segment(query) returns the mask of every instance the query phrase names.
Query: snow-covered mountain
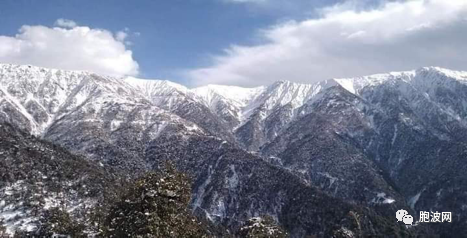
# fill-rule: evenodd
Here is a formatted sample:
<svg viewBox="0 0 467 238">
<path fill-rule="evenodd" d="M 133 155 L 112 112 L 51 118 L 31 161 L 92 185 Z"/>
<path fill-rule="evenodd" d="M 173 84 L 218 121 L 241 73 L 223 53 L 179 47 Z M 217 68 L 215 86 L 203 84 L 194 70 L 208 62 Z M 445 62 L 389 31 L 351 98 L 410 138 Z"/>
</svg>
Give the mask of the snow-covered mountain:
<svg viewBox="0 0 467 238">
<path fill-rule="evenodd" d="M 54 124 L 80 109 L 84 113 L 91 113 L 86 117 L 80 119 L 93 120 L 101 119 L 96 114 L 102 113 L 112 104 L 132 106 L 153 105 L 149 100 L 154 100 L 156 105 L 159 101 L 155 98 L 151 98 L 149 92 L 150 88 L 136 86 L 142 84 L 135 81 L 130 84 L 121 79 L 97 75 L 86 72 L 48 69 L 31 66 L 5 65 L 0 65 L 0 93 L 3 118 L 7 120 L 14 119 L 21 122 L 22 127 L 28 129 L 33 135 L 45 136 Z M 167 122 L 174 123 L 183 121 L 181 119 L 158 108 L 154 108 L 151 113 L 155 116 L 167 116 Z M 124 119 L 117 116 L 108 120 L 111 131 L 116 130 Z M 161 90 L 166 81 L 155 81 L 152 86 Z M 144 124 L 142 120 L 138 123 Z"/>
<path fill-rule="evenodd" d="M 377 213 L 392 216 L 396 209 L 403 207 L 416 213 L 420 210 L 458 211 L 457 224 L 467 224 L 466 204 L 467 176 L 463 173 L 467 168 L 467 73 L 433 67 L 354 78 L 331 79 L 313 84 L 304 84 L 282 81 L 258 88 L 244 88 L 233 86 L 210 85 L 191 89 L 169 81 L 110 77 L 87 73 L 3 64 L 0 68 L 0 119 L 32 134 L 86 156 L 89 160 L 98 161 L 105 167 L 114 168 L 130 178 L 155 167 L 168 158 L 194 176 L 192 207 L 197 214 L 217 223 L 235 226 L 238 222 L 263 213 L 271 215 L 297 234 L 314 234 L 329 229 L 325 227 L 312 229 L 303 224 L 295 225 L 289 222 L 297 220 L 289 210 L 283 210 L 284 206 L 300 210 L 294 202 L 295 192 L 309 186 L 342 203 L 357 204 Z M 465 226 L 452 226 L 448 224 L 433 227 L 439 234 L 450 235 L 465 231 Z M 263 188 L 281 188 L 279 197 L 271 196 L 274 192 Z M 310 216 L 325 211 L 312 206 Z M 455 198 L 457 203 L 450 202 L 449 198 Z M 307 203 L 306 198 L 300 198 L 302 203 Z"/>
<path fill-rule="evenodd" d="M 0 120 L 8 122 L 35 135 L 56 143 L 60 144 L 73 151 L 86 154 L 96 159 L 111 160 L 111 163 L 133 166 L 134 162 L 127 159 L 138 160 L 143 152 L 138 150 L 147 141 L 153 140 L 163 133 L 180 133 L 188 135 L 194 133 L 204 133 L 202 129 L 192 122 L 185 120 L 170 112 L 160 108 L 141 89 L 127 83 L 123 80 L 116 78 L 101 76 L 85 72 L 75 72 L 41 68 L 30 66 L 2 65 L 0 69 Z M 136 170 L 145 169 L 135 167 Z M 112 149 L 112 153 L 107 152 Z"/>
<path fill-rule="evenodd" d="M 466 72 L 458 72 L 432 67 L 428 67 L 406 72 L 383 74 L 351 79 L 333 79 L 338 85 L 324 90 L 311 100 L 299 108 L 299 116 L 288 125 L 284 131 L 262 148 L 261 153 L 269 158 L 271 162 L 295 172 L 311 183 L 319 186 L 328 193 L 347 200 L 386 203 L 406 202 L 415 212 L 444 210 L 455 211 L 459 216 L 456 221 L 460 224 L 465 224 L 467 219 L 463 207 L 467 202 L 467 197 L 463 191 L 467 191 L 467 183 L 461 181 L 467 178 L 465 174 L 467 153 L 467 126 L 466 122 L 467 98 Z M 459 228 L 447 228 L 447 225 L 436 225 L 432 227 L 444 236 L 449 237 L 454 235 L 452 231 Z"/>
<path fill-rule="evenodd" d="M 20 66 L 16 65 L 0 64 L 0 93 L 3 112 L 7 111 L 18 116 L 16 122 L 36 135 L 44 135 L 56 121 L 77 108 L 92 102 L 92 110 L 100 111 L 107 101 L 121 104 L 136 103 L 148 103 L 160 109 L 156 110 L 172 116 L 177 115 L 189 121 L 200 122 L 190 111 L 196 110 L 207 113 L 218 127 L 222 128 L 221 132 L 237 134 L 237 141 L 250 141 L 259 136 L 266 139 L 259 139 L 253 143 L 243 143 L 248 148 L 254 150 L 274 138 L 281 129 L 298 116 L 299 108 L 316 100 L 324 89 L 339 85 L 355 95 L 364 97 L 365 92 L 383 85 L 392 85 L 407 96 L 414 90 L 424 93 L 424 97 L 437 102 L 438 108 L 444 108 L 446 114 L 457 119 L 462 118 L 465 114 L 467 103 L 462 101 L 454 109 L 439 99 L 435 90 L 441 88 L 457 91 L 459 85 L 467 85 L 467 73 L 433 67 L 423 68 L 412 71 L 381 74 L 355 78 L 332 79 L 314 84 L 303 84 L 281 81 L 268 86 L 255 88 L 243 88 L 234 86 L 208 85 L 192 89 L 166 80 L 148 80 L 132 78 L 123 79 L 101 76 L 86 72 L 47 69 L 26 65 Z M 245 131 L 252 135 L 248 138 L 242 138 Z M 260 127 L 251 132 L 252 124 Z M 110 124 L 114 126 L 120 123 L 116 120 Z M 191 104 L 189 110 L 185 108 L 187 104 Z M 180 120 L 172 117 L 170 121 Z M 300 113 L 307 113 L 300 109 Z M 9 117 L 4 114 L 4 119 Z M 276 120 L 275 124 L 270 122 Z"/>
</svg>

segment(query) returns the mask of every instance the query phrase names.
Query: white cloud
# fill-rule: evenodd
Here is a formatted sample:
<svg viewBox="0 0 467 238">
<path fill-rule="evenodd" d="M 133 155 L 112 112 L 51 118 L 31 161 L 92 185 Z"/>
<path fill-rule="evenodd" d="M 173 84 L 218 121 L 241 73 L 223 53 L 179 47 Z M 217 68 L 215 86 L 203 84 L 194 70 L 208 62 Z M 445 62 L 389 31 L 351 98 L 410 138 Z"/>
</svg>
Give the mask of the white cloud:
<svg viewBox="0 0 467 238">
<path fill-rule="evenodd" d="M 126 32 L 122 31 L 118 31 L 115 36 L 117 40 L 122 42 L 127 38 L 128 34 Z"/>
<path fill-rule="evenodd" d="M 267 84 L 277 80 L 289 80 L 301 82 L 312 82 L 335 77 L 349 77 L 389 71 L 413 69 L 423 66 L 433 65 L 455 69 L 467 70 L 467 33 L 467 25 L 465 21 L 467 14 L 467 1 L 459 0 L 414 0 L 401 2 L 383 2 L 377 9 L 365 10 L 359 9 L 353 1 L 319 10 L 321 17 L 302 21 L 293 21 L 273 26 L 260 32 L 264 39 L 265 44 L 253 46 L 232 46 L 225 50 L 225 54 L 215 57 L 211 66 L 188 71 L 188 76 L 194 85 L 199 85 L 211 83 L 250 86 Z"/>
<path fill-rule="evenodd" d="M 67 28 L 73 28 L 77 26 L 77 23 L 71 20 L 65 19 L 59 18 L 61 19 L 58 19 L 55 23 L 56 26 Z"/>
<path fill-rule="evenodd" d="M 26 25 L 21 27 L 18 34 L 14 36 L 0 36 L 0 63 L 25 64 L 30 64 L 44 67 L 57 68 L 71 70 L 85 70 L 98 73 L 110 75 L 138 75 L 138 63 L 132 58 L 132 51 L 127 49 L 123 41 L 126 37 L 125 32 L 113 34 L 109 31 L 101 29 L 94 29 L 84 26 L 77 26 L 72 20 L 59 19 L 55 24 L 57 27 L 50 28 L 45 26 L 30 26 Z"/>
</svg>

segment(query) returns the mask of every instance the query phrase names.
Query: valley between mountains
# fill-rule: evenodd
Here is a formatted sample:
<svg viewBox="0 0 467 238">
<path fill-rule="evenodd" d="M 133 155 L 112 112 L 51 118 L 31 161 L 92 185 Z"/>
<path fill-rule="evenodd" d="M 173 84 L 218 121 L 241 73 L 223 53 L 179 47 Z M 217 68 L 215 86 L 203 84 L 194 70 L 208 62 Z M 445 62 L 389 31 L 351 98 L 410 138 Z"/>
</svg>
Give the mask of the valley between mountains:
<svg viewBox="0 0 467 238">
<path fill-rule="evenodd" d="M 221 231 L 220 236 L 232 235 L 251 218 L 269 216 L 292 237 L 459 237 L 467 233 L 467 101 L 467 73 L 434 67 L 353 78 L 331 79 L 314 84 L 302 84 L 284 81 L 256 88 L 244 88 L 233 86 L 209 85 L 191 89 L 169 81 L 111 77 L 86 72 L 49 69 L 26 65 L 0 64 L 0 217 L 10 235 L 19 230 L 32 231 L 38 228 L 39 215 L 52 207 L 65 206 L 70 216 L 82 221 L 89 210 L 116 197 L 120 187 L 151 171 L 158 171 L 166 161 L 172 161 L 177 169 L 190 176 L 192 182 L 189 209 L 193 215 Z M 411 227 L 397 222 L 395 212 L 404 208 L 418 221 L 420 211 L 452 212 L 452 223 L 418 223 Z"/>
</svg>

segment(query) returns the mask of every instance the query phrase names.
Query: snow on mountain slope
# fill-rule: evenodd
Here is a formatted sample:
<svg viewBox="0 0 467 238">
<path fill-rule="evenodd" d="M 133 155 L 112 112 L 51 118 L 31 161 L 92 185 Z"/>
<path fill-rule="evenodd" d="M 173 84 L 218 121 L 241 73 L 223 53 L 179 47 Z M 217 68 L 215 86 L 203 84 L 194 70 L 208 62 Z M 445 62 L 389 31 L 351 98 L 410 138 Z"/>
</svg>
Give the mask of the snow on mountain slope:
<svg viewBox="0 0 467 238">
<path fill-rule="evenodd" d="M 335 81 L 325 81 L 315 84 L 302 84 L 285 81 L 279 81 L 267 87 L 265 91 L 254 100 L 249 103 L 245 108 L 243 112 L 244 119 L 239 127 L 235 131 L 238 140 L 243 146 L 249 150 L 257 150 L 266 143 L 272 140 L 286 128 L 288 124 L 294 120 L 297 116 L 298 109 L 307 102 L 316 98 L 323 89 L 336 85 Z"/>
<path fill-rule="evenodd" d="M 458 119 L 466 116 L 467 102 L 461 97 L 451 98 L 449 103 L 446 98 L 439 98 L 440 94 L 448 92 L 456 94 L 463 94 L 459 90 L 459 85 L 467 85 L 467 72 L 460 72 L 434 67 L 428 67 L 406 72 L 396 72 L 351 78 L 332 79 L 313 84 L 302 84 L 285 81 L 277 82 L 267 87 L 247 88 L 232 86 L 209 85 L 192 89 L 166 80 L 146 80 L 129 77 L 123 79 L 96 75 L 86 72 L 48 69 L 25 65 L 21 66 L 5 64 L 0 66 L 0 117 L 5 119 L 14 116 L 18 124 L 37 135 L 41 135 L 57 120 L 85 104 L 84 109 L 98 111 L 103 107 L 105 102 L 116 102 L 123 104 L 148 103 L 192 122 L 204 129 L 227 139 L 232 137 L 232 133 L 236 134 L 236 140 L 250 149 L 254 150 L 274 137 L 287 127 L 289 123 L 297 118 L 299 111 L 302 115 L 309 112 L 300 108 L 317 100 L 323 90 L 333 86 L 339 85 L 352 93 L 360 96 L 376 88 L 384 89 L 390 87 L 406 95 L 413 94 L 414 90 L 421 93 L 434 102 L 452 118 Z M 111 123 L 114 127 L 122 122 L 117 121 Z"/>
<path fill-rule="evenodd" d="M 463 84 L 467 84 L 467 72 L 463 71 L 456 71 L 445 69 L 438 67 L 424 67 L 416 70 L 399 72 L 393 72 L 381 74 L 376 74 L 367 76 L 351 78 L 342 78 L 332 79 L 335 81 L 347 90 L 355 94 L 359 94 L 362 89 L 369 87 L 374 87 L 390 81 L 399 81 L 408 83 L 418 87 L 431 88 L 434 86 L 439 86 L 448 82 L 443 79 L 449 78 Z M 437 81 L 436 85 L 433 84 Z"/>
<path fill-rule="evenodd" d="M 434 67 L 426 67 L 415 70 L 403 72 L 394 72 L 353 78 L 333 79 L 323 81 L 313 84 L 301 84 L 284 81 L 274 83 L 265 89 L 261 94 L 247 104 L 241 113 L 242 117 L 241 124 L 234 129 L 238 140 L 249 150 L 255 150 L 275 137 L 288 127 L 289 123 L 296 119 L 298 115 L 302 116 L 311 112 L 303 109 L 303 105 L 311 104 L 321 97 L 321 92 L 327 88 L 339 85 L 353 94 L 367 98 L 368 94 L 383 94 L 384 90 L 394 90 L 403 94 L 411 103 L 414 110 L 421 105 L 415 95 L 422 95 L 433 102 L 432 106 L 440 109 L 444 115 L 455 120 L 467 116 L 467 101 L 464 96 L 465 92 L 461 88 L 467 84 L 467 73 Z M 427 114 L 421 108 L 417 108 L 421 115 Z"/>
<path fill-rule="evenodd" d="M 90 162 L 79 156 L 70 153 L 62 148 L 34 137 L 9 124 L 0 123 L 0 218 L 4 223 L 11 238 L 16 230 L 32 231 L 36 229 L 40 219 L 46 210 L 55 207 L 66 207 L 72 217 L 82 219 L 87 209 L 103 203 L 113 194 L 120 185 L 117 181 L 115 176 L 97 163 Z"/>
<path fill-rule="evenodd" d="M 254 111 L 261 106 L 264 116 L 268 116 L 274 108 L 290 104 L 293 108 L 297 108 L 320 91 L 323 87 L 323 83 L 314 85 L 308 84 L 299 84 L 286 81 L 278 82 L 268 87 L 247 88 L 243 88 L 235 86 L 211 85 L 190 89 L 178 84 L 163 80 L 144 80 L 133 78 L 126 78 L 125 81 L 138 89 L 148 98 L 157 105 L 163 108 L 170 110 L 188 101 L 199 103 L 205 106 L 222 120 L 227 122 L 232 130 L 249 120 Z"/>
<path fill-rule="evenodd" d="M 156 93 L 164 92 L 171 92 L 175 90 L 177 90 L 184 93 L 186 93 L 190 90 L 188 88 L 182 85 L 166 80 L 148 79 L 144 79 L 132 77 L 125 77 L 124 81 L 134 86 L 139 88 L 149 95 Z"/>
<path fill-rule="evenodd" d="M 157 105 L 165 108 L 169 110 L 176 106 L 176 104 L 183 100 L 190 94 L 189 89 L 182 85 L 178 84 L 165 80 L 158 80 L 140 79 L 132 77 L 128 77 L 123 80 L 127 83 L 131 85 L 141 92 L 147 98 Z"/>
<path fill-rule="evenodd" d="M 125 119 L 106 116 L 107 111 L 117 106 L 109 103 L 118 103 L 120 110 L 129 110 L 138 104 L 150 104 L 159 108 L 170 114 L 175 114 L 184 119 L 194 123 L 204 130 L 230 141 L 236 140 L 233 135 L 234 131 L 252 120 L 258 120 L 262 123 L 273 113 L 286 105 L 292 109 L 284 113 L 285 119 L 283 125 L 294 117 L 295 110 L 312 97 L 322 88 L 322 84 L 312 85 L 287 82 L 278 82 L 268 87 L 261 87 L 248 89 L 239 87 L 211 85 L 194 89 L 190 89 L 178 84 L 162 80 L 148 80 L 132 78 L 117 78 L 97 75 L 88 72 L 56 70 L 25 65 L 21 66 L 5 64 L 0 66 L 0 116 L 5 120 L 16 124 L 36 135 L 45 135 L 52 126 L 56 127 L 57 122 L 65 118 L 73 118 L 88 121 L 98 121 L 105 117 L 111 118 L 100 122 L 111 120 L 109 130 L 115 131 Z M 74 116 L 77 112 L 81 113 L 81 118 Z M 274 135 L 281 128 L 275 128 Z M 271 117 L 270 121 L 276 120 Z"/>
<path fill-rule="evenodd" d="M 381 84 L 389 80 L 393 79 L 408 80 L 415 75 L 415 71 L 408 71 L 406 72 L 394 72 L 386 74 L 377 74 L 368 76 L 352 78 L 348 78 L 332 79 L 335 81 L 348 91 L 354 94 L 358 94 L 363 88 L 368 87 L 373 87 Z"/>
<path fill-rule="evenodd" d="M 467 121 L 463 121 L 467 114 L 467 94 L 465 90 L 467 89 L 467 72 L 450 70 L 437 67 L 424 67 L 416 70 L 401 72 L 394 72 L 386 74 L 380 74 L 354 78 L 338 79 L 333 79 L 347 90 L 368 100 L 379 97 L 385 94 L 389 91 L 400 95 L 407 100 L 409 107 L 416 111 L 421 115 L 432 117 L 433 113 L 427 109 L 438 111 L 451 120 L 462 121 L 467 126 Z"/>
<path fill-rule="evenodd" d="M 309 84 L 301 84 L 295 83 L 288 81 L 279 81 L 270 86 L 267 90 L 262 96 L 259 100 L 263 103 L 265 109 L 271 109 L 276 106 L 282 106 L 290 103 L 294 108 L 298 107 L 311 97 L 316 94 L 317 85 Z"/>
<path fill-rule="evenodd" d="M 191 91 L 195 94 L 195 97 L 203 103 L 222 120 L 226 122 L 230 130 L 232 130 L 245 121 L 245 110 L 250 102 L 254 101 L 265 89 L 265 87 L 249 88 L 244 88 L 233 86 L 209 85 L 202 87 L 196 88 Z"/>
<path fill-rule="evenodd" d="M 68 71 L 41 68 L 25 65 L 0 65 L 0 106 L 3 110 L 3 117 L 8 117 L 6 111 L 11 113 L 18 112 L 24 128 L 30 129 L 28 130 L 37 135 L 42 133 L 45 129 L 53 120 L 54 115 L 59 111 L 61 105 L 65 103 L 72 89 L 77 87 L 82 80 L 90 75 L 88 72 Z M 81 103 L 82 97 L 77 97 L 77 103 Z"/>
<path fill-rule="evenodd" d="M 196 124 L 207 132 L 220 137 L 226 140 L 233 142 L 234 140 L 233 136 L 229 128 L 237 122 L 232 115 L 236 112 L 229 112 L 217 111 L 209 107 L 209 103 L 202 98 L 195 94 L 194 90 L 191 90 L 179 84 L 164 80 L 148 80 L 129 77 L 122 80 L 131 85 L 153 104 L 161 108 L 179 116 L 184 119 L 192 122 Z M 230 102 L 226 103 L 227 107 L 233 107 Z"/>
<path fill-rule="evenodd" d="M 216 101 L 223 99 L 229 101 L 237 107 L 242 108 L 246 106 L 266 89 L 264 87 L 248 88 L 244 88 L 235 86 L 215 85 L 208 85 L 192 89 L 195 95 L 201 98 L 211 108 L 215 108 Z"/>
<path fill-rule="evenodd" d="M 144 150 L 149 143 L 165 133 L 187 137 L 194 135 L 202 135 L 206 132 L 200 126 L 173 113 L 159 107 L 139 88 L 131 85 L 119 78 L 101 76 L 85 72 L 76 72 L 47 69 L 30 66 L 0 65 L 0 122 L 4 121 L 37 136 L 62 146 L 75 153 L 85 154 L 89 159 L 124 170 L 130 170 L 135 175 L 148 169 L 144 159 Z"/>
<path fill-rule="evenodd" d="M 129 112 L 138 107 L 153 107 L 152 116 L 142 117 L 140 123 L 134 119 L 130 122 L 151 125 L 155 122 L 143 121 L 155 116 L 161 120 L 167 119 L 169 121 L 161 124 L 174 123 L 185 124 L 184 120 L 168 112 L 158 108 L 151 101 L 156 92 L 164 91 L 164 85 L 176 85 L 166 81 L 155 81 L 145 85 L 143 81 L 133 80 L 130 85 L 127 81 L 118 78 L 103 76 L 81 71 L 68 71 L 43 68 L 25 65 L 16 65 L 2 64 L 0 68 L 0 118 L 20 126 L 35 135 L 45 135 L 52 126 L 73 114 L 81 113 L 76 120 L 109 122 L 113 130 L 124 121 L 129 122 L 125 116 L 119 119 L 117 113 L 112 116 L 106 115 L 105 111 L 118 105 L 119 110 Z M 193 129 L 193 124 L 187 126 Z M 167 86 L 168 90 L 173 88 Z"/>
<path fill-rule="evenodd" d="M 332 80 L 327 80 L 312 84 L 303 84 L 295 83 L 288 81 L 280 81 L 275 83 L 268 87 L 267 91 L 255 102 L 252 103 L 253 109 L 255 104 L 259 104 L 263 109 L 267 110 L 271 110 L 277 107 L 285 106 L 286 105 L 290 105 L 294 110 L 298 108 L 308 101 L 312 99 L 318 95 L 323 90 L 330 87 L 337 85 L 337 83 Z"/>
<path fill-rule="evenodd" d="M 354 94 L 358 94 L 365 88 L 378 86 L 389 81 L 400 81 L 409 83 L 417 87 L 422 87 L 429 88 L 435 86 L 440 86 L 440 78 L 450 78 L 455 81 L 467 84 L 467 72 L 449 70 L 437 67 L 426 67 L 415 70 L 400 72 L 394 72 L 351 78 L 339 78 L 326 80 L 313 84 L 303 84 L 286 81 L 279 81 L 267 87 L 247 88 L 243 88 L 234 86 L 208 85 L 190 90 L 210 108 L 214 110 L 221 99 L 240 109 L 244 119 L 246 119 L 259 107 L 266 111 L 271 109 L 289 104 L 295 109 L 303 105 L 304 103 L 318 95 L 322 90 L 334 86 L 339 85 Z M 437 81 L 437 85 L 432 85 Z M 267 112 L 263 115 L 267 116 Z"/>
<path fill-rule="evenodd" d="M 460 211 L 467 202 L 465 192 L 465 149 L 467 134 L 467 73 L 431 67 L 408 71 L 344 79 L 332 79 L 313 84 L 301 84 L 283 81 L 264 87 L 252 89 L 213 85 L 192 89 L 168 81 L 112 78 L 89 73 L 47 69 L 29 66 L 0 65 L 0 121 L 5 120 L 73 151 L 83 152 L 106 166 L 123 167 L 133 175 L 151 168 L 155 162 L 163 157 L 179 160 L 187 168 L 199 175 L 196 180 L 195 207 L 221 219 L 230 219 L 231 214 L 251 214 L 265 208 L 275 214 L 283 209 L 263 197 L 257 201 L 268 201 L 251 207 L 238 207 L 235 199 L 230 199 L 232 194 L 241 199 L 251 195 L 235 193 L 239 191 L 261 191 L 262 196 L 270 198 L 269 189 L 257 190 L 264 173 L 271 188 L 281 184 L 287 189 L 297 184 L 289 182 L 293 175 L 271 180 L 276 175 L 269 172 L 271 168 L 283 175 L 281 167 L 289 168 L 294 173 L 308 176 L 311 182 L 318 185 L 331 196 L 361 202 L 361 189 L 366 189 L 365 202 L 393 198 L 396 205 L 416 196 L 419 202 L 410 204 L 418 210 Z M 269 150 L 274 167 L 245 150 L 257 151 L 265 156 Z M 386 173 L 401 193 L 386 189 Z M 229 133 L 245 151 L 224 137 Z M 297 192 L 281 198 L 291 198 L 294 205 Z M 467 220 L 464 214 L 460 214 L 457 225 Z M 450 208 L 453 198 L 460 202 Z M 373 189 L 368 190 L 368 182 L 373 182 Z M 251 156 L 251 160 L 237 159 Z M 349 150 L 355 152 L 349 158 Z M 270 208 L 261 204 L 273 204 Z M 245 181 L 254 181 L 250 186 Z"/>
</svg>

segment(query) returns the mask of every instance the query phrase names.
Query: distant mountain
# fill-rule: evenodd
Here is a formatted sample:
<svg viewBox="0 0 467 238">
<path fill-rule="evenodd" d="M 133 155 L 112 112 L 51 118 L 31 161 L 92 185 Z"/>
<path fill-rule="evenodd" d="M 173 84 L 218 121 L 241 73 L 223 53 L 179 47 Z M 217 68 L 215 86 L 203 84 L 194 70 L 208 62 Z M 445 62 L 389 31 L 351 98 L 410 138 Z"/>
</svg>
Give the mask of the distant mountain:
<svg viewBox="0 0 467 238">
<path fill-rule="evenodd" d="M 351 223 L 341 222 L 349 211 L 358 211 L 367 217 L 368 227 L 380 227 L 364 230 L 364 234 L 374 234 L 387 225 L 407 235 L 414 235 L 429 226 L 435 234 L 449 237 L 466 231 L 467 214 L 464 210 L 467 203 L 465 170 L 467 166 L 467 73 L 432 67 L 421 68 L 417 70 L 343 79 L 332 79 L 313 84 L 300 84 L 283 81 L 264 87 L 252 88 L 212 85 L 191 89 L 169 81 L 107 77 L 85 72 L 75 72 L 5 64 L 0 66 L 0 119 L 45 140 L 58 144 L 128 178 L 134 178 L 147 171 L 158 168 L 160 163 L 167 159 L 175 161 L 180 168 L 194 176 L 192 207 L 195 213 L 221 225 L 232 228 L 255 216 L 270 215 L 296 237 L 307 235 L 327 236 L 339 229 L 350 229 L 353 234 L 359 233 Z M 407 230 L 395 223 L 394 212 L 402 208 L 408 210 L 418 220 L 419 211 L 447 211 L 453 213 L 453 222 L 440 224 L 420 224 Z M 324 214 L 335 214 L 325 218 L 331 222 L 323 225 Z"/>
<path fill-rule="evenodd" d="M 193 133 L 203 133 L 203 130 L 196 125 L 156 106 L 143 92 L 119 79 L 100 76 L 84 72 L 70 72 L 58 70 L 50 70 L 29 66 L 23 66 L 3 65 L 0 69 L 0 106 L 1 110 L 0 119 L 14 124 L 21 128 L 31 132 L 32 134 L 61 145 L 75 152 L 83 153 L 93 159 L 119 167 L 130 169 L 134 172 L 146 170 L 143 160 L 145 143 L 154 139 L 164 132 L 188 134 Z"/>
<path fill-rule="evenodd" d="M 417 219 L 420 211 L 448 211 L 458 214 L 452 224 L 430 224 L 445 237 L 455 236 L 455 232 L 465 232 L 466 215 L 463 206 L 467 203 L 465 176 L 467 152 L 467 127 L 465 114 L 467 109 L 467 73 L 451 71 L 433 67 L 419 69 L 415 71 L 377 75 L 360 78 L 335 80 L 339 85 L 323 91 L 317 97 L 298 109 L 298 117 L 276 138 L 264 146 L 261 154 L 269 156 L 269 160 L 286 168 L 301 174 L 304 179 L 319 186 L 330 195 L 357 202 L 364 202 L 370 205 L 376 203 L 407 203 L 416 213 Z"/>
</svg>

